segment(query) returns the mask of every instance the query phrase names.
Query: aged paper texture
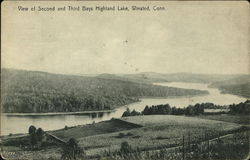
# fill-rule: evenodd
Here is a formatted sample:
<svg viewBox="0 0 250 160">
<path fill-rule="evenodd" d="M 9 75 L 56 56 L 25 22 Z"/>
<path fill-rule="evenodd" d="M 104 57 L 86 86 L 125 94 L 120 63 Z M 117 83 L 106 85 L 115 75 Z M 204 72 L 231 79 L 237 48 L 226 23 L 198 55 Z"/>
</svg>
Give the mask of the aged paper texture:
<svg viewBox="0 0 250 160">
<path fill-rule="evenodd" d="M 58 159 L 145 160 L 168 159 L 179 160 L 216 159 L 221 160 L 225 159 L 236 160 L 246 159 L 249 155 L 250 71 L 249 63 L 250 21 L 249 3 L 245 1 L 216 1 L 212 2 L 204 1 L 4 1 L 1 6 L 1 133 L 1 157 L 8 159 Z"/>
</svg>

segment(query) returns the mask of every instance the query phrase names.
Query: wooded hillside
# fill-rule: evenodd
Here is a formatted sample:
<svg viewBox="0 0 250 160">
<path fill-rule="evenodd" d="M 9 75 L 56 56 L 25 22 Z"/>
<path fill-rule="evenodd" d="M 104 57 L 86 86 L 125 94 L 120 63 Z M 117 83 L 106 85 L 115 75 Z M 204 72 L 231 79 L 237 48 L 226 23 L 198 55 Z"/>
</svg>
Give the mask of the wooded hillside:
<svg viewBox="0 0 250 160">
<path fill-rule="evenodd" d="M 248 75 L 243 75 L 245 76 L 240 76 L 236 78 L 230 79 L 228 80 L 215 82 L 210 85 L 210 87 L 215 87 L 220 89 L 222 93 L 227 93 L 236 95 L 241 96 L 246 98 L 250 98 L 250 76 Z"/>
<path fill-rule="evenodd" d="M 188 89 L 182 89 L 169 87 L 157 86 L 149 84 L 137 83 L 119 80 L 110 79 L 106 79 L 95 77 L 78 76 L 54 74 L 44 72 L 30 71 L 7 69 L 1 69 L 2 95 L 2 100 L 3 112 L 21 112 L 25 113 L 32 112 L 68 112 L 92 110 L 97 110 L 110 109 L 137 101 L 139 97 L 148 96 L 157 97 L 180 96 L 191 96 L 204 94 L 208 94 L 208 92 L 204 91 Z"/>
</svg>

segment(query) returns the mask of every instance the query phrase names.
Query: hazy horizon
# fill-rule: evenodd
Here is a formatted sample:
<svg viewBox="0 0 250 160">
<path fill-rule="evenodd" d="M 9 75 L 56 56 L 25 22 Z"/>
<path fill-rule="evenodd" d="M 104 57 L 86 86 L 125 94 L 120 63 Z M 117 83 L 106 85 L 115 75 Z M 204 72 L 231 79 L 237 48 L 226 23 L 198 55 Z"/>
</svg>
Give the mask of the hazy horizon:
<svg viewBox="0 0 250 160">
<path fill-rule="evenodd" d="M 132 74 L 141 74 L 148 73 L 165 74 L 195 74 L 200 75 L 198 74 L 203 75 L 226 75 L 224 76 L 231 75 L 250 75 L 250 74 L 241 73 L 229 74 L 223 74 L 213 73 L 215 74 L 211 73 L 199 73 L 183 72 L 168 72 L 170 73 L 164 72 L 144 72 L 128 73 L 109 73 L 107 72 L 95 74 L 94 73 L 90 74 L 92 73 L 81 73 L 77 74 L 76 72 L 76 74 L 64 73 L 58 73 L 46 71 L 34 70 L 24 69 L 10 68 L 2 67 L 2 69 L 8 69 L 13 70 L 26 71 L 37 72 L 41 72 L 53 74 L 68 75 L 74 75 L 85 76 L 89 75 L 94 76 L 105 74 L 117 75 L 117 76 L 121 75 Z"/>
<path fill-rule="evenodd" d="M 116 74 L 130 74 L 146 72 L 167 73 L 223 74 L 249 74 L 249 8 L 247 2 L 182 2 L 181 3 L 175 2 L 153 2 L 168 8 L 163 12 L 94 12 L 90 13 L 74 12 L 21 12 L 16 10 L 17 3 L 8 2 L 13 5 L 3 7 L 2 14 L 2 50 L 1 61 L 2 67 L 47 72 L 51 73 L 79 75 L 84 74 L 101 74 L 105 73 Z M 142 5 L 149 2 L 105 2 L 106 5 L 112 4 L 128 5 L 135 4 Z M 96 2 L 75 2 L 74 5 L 92 5 Z M 46 6 L 46 2 L 36 2 L 42 6 Z M 52 4 L 59 5 L 57 1 Z"/>
</svg>

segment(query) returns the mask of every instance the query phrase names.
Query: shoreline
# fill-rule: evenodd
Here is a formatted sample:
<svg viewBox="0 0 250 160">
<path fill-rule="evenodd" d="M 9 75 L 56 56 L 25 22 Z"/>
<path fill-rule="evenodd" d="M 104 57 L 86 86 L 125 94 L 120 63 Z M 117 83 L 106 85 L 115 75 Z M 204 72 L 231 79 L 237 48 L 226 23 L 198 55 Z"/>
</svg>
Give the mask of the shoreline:
<svg viewBox="0 0 250 160">
<path fill-rule="evenodd" d="M 117 111 L 115 110 L 117 109 L 113 109 L 111 110 L 107 110 L 91 111 L 87 111 L 71 112 L 55 112 L 39 113 L 2 113 L 3 115 L 10 116 L 49 116 L 64 115 L 82 115 L 86 114 L 101 113 L 109 113 Z"/>
<path fill-rule="evenodd" d="M 166 99 L 181 98 L 188 98 L 197 97 L 209 95 L 210 93 L 209 92 L 207 93 L 195 95 L 186 95 L 174 96 L 160 97 L 146 96 L 138 97 L 141 99 Z"/>
<path fill-rule="evenodd" d="M 139 97 L 139 101 L 137 101 L 123 105 L 119 106 L 116 108 L 108 110 L 104 110 L 88 111 L 69 112 L 55 112 L 37 113 L 2 113 L 2 115 L 7 116 L 49 116 L 66 115 L 83 115 L 99 113 L 108 113 L 115 112 L 117 109 L 127 107 L 128 105 L 135 104 L 141 102 L 142 99 L 160 99 L 183 98 L 190 98 L 198 96 L 204 96 L 209 94 L 211 93 L 206 93 L 208 94 L 191 95 L 177 96 L 159 97 L 147 96 L 143 96 Z"/>
</svg>

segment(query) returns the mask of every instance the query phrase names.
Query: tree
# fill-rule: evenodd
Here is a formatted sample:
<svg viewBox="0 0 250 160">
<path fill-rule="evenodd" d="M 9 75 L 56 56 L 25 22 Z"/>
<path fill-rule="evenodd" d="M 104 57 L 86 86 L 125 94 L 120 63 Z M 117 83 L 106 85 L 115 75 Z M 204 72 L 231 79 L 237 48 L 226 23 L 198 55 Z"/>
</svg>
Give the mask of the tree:
<svg viewBox="0 0 250 160">
<path fill-rule="evenodd" d="M 32 133 L 30 136 L 30 141 L 31 147 L 32 149 L 36 148 L 38 141 L 36 133 Z"/>
<path fill-rule="evenodd" d="M 29 127 L 30 142 L 31 146 L 33 149 L 36 148 L 40 147 L 42 144 L 43 139 L 44 135 L 44 131 L 40 128 L 36 129 L 36 127 L 32 125 Z"/>
<path fill-rule="evenodd" d="M 136 116 L 141 115 L 141 113 L 136 111 L 135 112 L 135 108 L 131 113 L 131 116 Z"/>
<path fill-rule="evenodd" d="M 44 134 L 44 131 L 40 128 L 38 128 L 36 132 L 37 138 L 39 142 L 41 142 L 43 138 Z"/>
<path fill-rule="evenodd" d="M 149 106 L 147 104 L 142 113 L 145 115 L 148 115 L 149 113 Z"/>
<path fill-rule="evenodd" d="M 76 139 L 72 138 L 70 138 L 68 142 L 63 146 L 62 151 L 63 149 L 61 159 L 64 160 L 76 160 L 78 156 L 79 157 L 84 156 L 84 152 L 83 149 L 78 146 L 78 143 Z"/>
<path fill-rule="evenodd" d="M 29 131 L 30 138 L 30 142 L 32 150 L 35 146 L 36 146 L 38 141 L 37 138 L 36 131 L 36 127 L 32 125 L 29 127 L 28 133 Z"/>
<path fill-rule="evenodd" d="M 123 113 L 122 117 L 126 117 L 131 116 L 131 113 L 129 108 L 127 108 L 127 110 Z"/>
<path fill-rule="evenodd" d="M 229 106 L 230 112 L 232 114 L 244 114 L 249 115 L 250 113 L 250 105 L 249 100 L 246 100 L 243 104 L 241 101 L 241 103 L 234 105 L 236 104 L 233 104 Z"/>
<path fill-rule="evenodd" d="M 186 108 L 185 113 L 187 115 L 194 115 L 195 111 L 194 113 L 194 107 L 190 105 Z"/>
<path fill-rule="evenodd" d="M 30 126 L 28 131 L 30 135 L 36 132 L 36 127 L 32 125 Z"/>
</svg>

